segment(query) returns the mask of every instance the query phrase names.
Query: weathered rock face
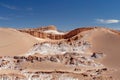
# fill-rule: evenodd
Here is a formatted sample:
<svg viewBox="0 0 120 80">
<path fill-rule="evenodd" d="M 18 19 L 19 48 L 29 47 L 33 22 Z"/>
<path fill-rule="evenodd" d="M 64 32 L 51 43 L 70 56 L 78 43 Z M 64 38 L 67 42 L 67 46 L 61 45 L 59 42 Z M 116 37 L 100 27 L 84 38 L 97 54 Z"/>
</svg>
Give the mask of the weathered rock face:
<svg viewBox="0 0 120 80">
<path fill-rule="evenodd" d="M 43 31 L 50 30 L 56 30 L 57 32 L 57 30 L 55 26 L 46 26 L 48 27 L 44 27 L 29 29 L 23 29 L 18 31 L 23 32 L 24 32 L 36 37 L 41 38 L 47 38 L 55 40 L 64 39 L 68 39 L 73 37 L 81 32 L 93 29 L 94 28 L 80 28 L 76 29 L 64 34 L 56 34 L 46 33 Z"/>
<path fill-rule="evenodd" d="M 67 39 L 72 37 L 84 31 L 90 30 L 94 28 L 78 28 L 74 30 L 73 30 L 68 33 L 64 35 L 64 39 Z"/>
<path fill-rule="evenodd" d="M 41 31 L 34 29 L 36 30 L 20 30 L 18 31 L 24 32 L 36 37 L 41 38 L 47 38 L 55 40 L 59 39 L 63 39 L 64 37 L 64 35 L 54 34 L 44 33 L 44 31 L 39 30 Z"/>
</svg>

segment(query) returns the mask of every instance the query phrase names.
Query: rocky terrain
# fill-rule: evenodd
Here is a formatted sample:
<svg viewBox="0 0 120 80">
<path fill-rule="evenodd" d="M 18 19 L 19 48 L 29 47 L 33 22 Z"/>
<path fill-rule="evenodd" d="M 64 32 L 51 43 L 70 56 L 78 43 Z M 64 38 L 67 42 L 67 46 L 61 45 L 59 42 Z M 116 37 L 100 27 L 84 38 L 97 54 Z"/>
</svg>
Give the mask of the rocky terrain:
<svg viewBox="0 0 120 80">
<path fill-rule="evenodd" d="M 42 27 L 39 28 L 29 29 L 27 29 L 23 30 L 25 29 L 21 30 L 18 31 L 24 32 L 36 37 L 43 38 L 47 38 L 55 40 L 66 39 L 70 38 L 77 35 L 78 34 L 83 31 L 85 31 L 93 29 L 94 28 L 79 28 L 65 33 L 63 32 L 58 32 L 56 28 L 54 27 L 56 26 L 49 26 L 45 27 L 40 28 Z"/>
<path fill-rule="evenodd" d="M 18 29 L 20 30 L 13 29 L 9 29 L 9 28 L 5 29 L 1 28 L 0 37 L 1 39 L 0 44 L 1 42 L 0 53 L 0 79 L 3 80 L 118 80 L 120 79 L 118 75 L 120 73 L 118 61 L 120 56 L 119 54 L 120 40 L 119 32 L 111 29 L 104 28 L 98 27 L 78 28 L 77 29 L 66 32 L 64 32 L 58 31 L 56 27 L 52 25 L 52 26 L 43 27 L 30 29 Z M 16 42 L 12 41 L 15 40 Z"/>
</svg>

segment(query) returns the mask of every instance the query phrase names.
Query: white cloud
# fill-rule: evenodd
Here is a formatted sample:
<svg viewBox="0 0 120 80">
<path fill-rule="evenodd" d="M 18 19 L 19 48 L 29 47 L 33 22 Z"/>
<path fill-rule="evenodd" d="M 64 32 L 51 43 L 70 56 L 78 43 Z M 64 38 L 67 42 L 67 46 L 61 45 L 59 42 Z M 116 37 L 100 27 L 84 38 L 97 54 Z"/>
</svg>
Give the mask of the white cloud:
<svg viewBox="0 0 120 80">
<path fill-rule="evenodd" d="M 109 20 L 101 19 L 97 19 L 98 22 L 106 24 L 119 23 L 120 21 L 120 20 L 114 19 L 107 19 Z"/>
<path fill-rule="evenodd" d="M 25 10 L 32 11 L 34 9 L 31 7 L 19 8 L 15 6 L 2 3 L 0 3 L 0 6 L 8 9 L 15 10 Z"/>
<path fill-rule="evenodd" d="M 9 18 L 4 17 L 0 17 L 0 20 L 9 20 Z"/>
<path fill-rule="evenodd" d="M 13 6 L 6 4 L 0 3 L 0 6 L 10 9 L 14 10 L 18 9 L 14 6 Z"/>
</svg>

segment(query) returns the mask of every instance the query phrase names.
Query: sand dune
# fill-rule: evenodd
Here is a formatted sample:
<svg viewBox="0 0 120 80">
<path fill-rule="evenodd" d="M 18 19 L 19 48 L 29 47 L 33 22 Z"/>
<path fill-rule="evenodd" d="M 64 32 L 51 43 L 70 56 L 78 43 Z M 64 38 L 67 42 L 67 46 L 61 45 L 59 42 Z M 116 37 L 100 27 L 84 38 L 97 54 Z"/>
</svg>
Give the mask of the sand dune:
<svg viewBox="0 0 120 80">
<path fill-rule="evenodd" d="M 102 29 L 96 29 L 88 32 L 87 34 L 89 34 L 89 37 L 88 38 L 92 45 L 91 51 L 92 50 L 94 52 L 100 52 L 105 54 L 106 55 L 105 58 L 100 62 L 102 63 L 106 66 L 113 69 L 113 68 L 117 70 L 117 71 L 113 73 L 115 76 L 117 80 L 119 78 L 120 79 L 119 75 L 120 73 L 120 68 L 119 70 L 120 66 L 119 62 L 120 60 L 120 35 L 118 35 L 118 34 L 111 31 L 110 30 L 101 28 Z"/>
<path fill-rule="evenodd" d="M 24 53 L 32 47 L 33 45 L 34 44 L 39 41 L 37 40 L 32 36 L 29 35 L 25 33 L 22 33 L 14 29 L 8 28 L 0 28 L 0 56 L 3 56 L 8 55 L 6 56 L 10 55 L 11 56 L 16 55 L 20 55 Z"/>
</svg>

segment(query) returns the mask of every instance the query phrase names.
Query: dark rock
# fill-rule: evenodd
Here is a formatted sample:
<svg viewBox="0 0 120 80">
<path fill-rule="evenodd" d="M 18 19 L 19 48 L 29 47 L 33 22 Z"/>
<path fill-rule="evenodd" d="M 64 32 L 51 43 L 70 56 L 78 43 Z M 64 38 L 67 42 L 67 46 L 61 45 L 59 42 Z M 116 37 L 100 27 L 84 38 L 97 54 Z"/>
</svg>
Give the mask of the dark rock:
<svg viewBox="0 0 120 80">
<path fill-rule="evenodd" d="M 98 53 L 94 52 L 91 56 L 93 58 L 100 58 L 104 57 L 104 54 L 102 53 Z"/>
</svg>

